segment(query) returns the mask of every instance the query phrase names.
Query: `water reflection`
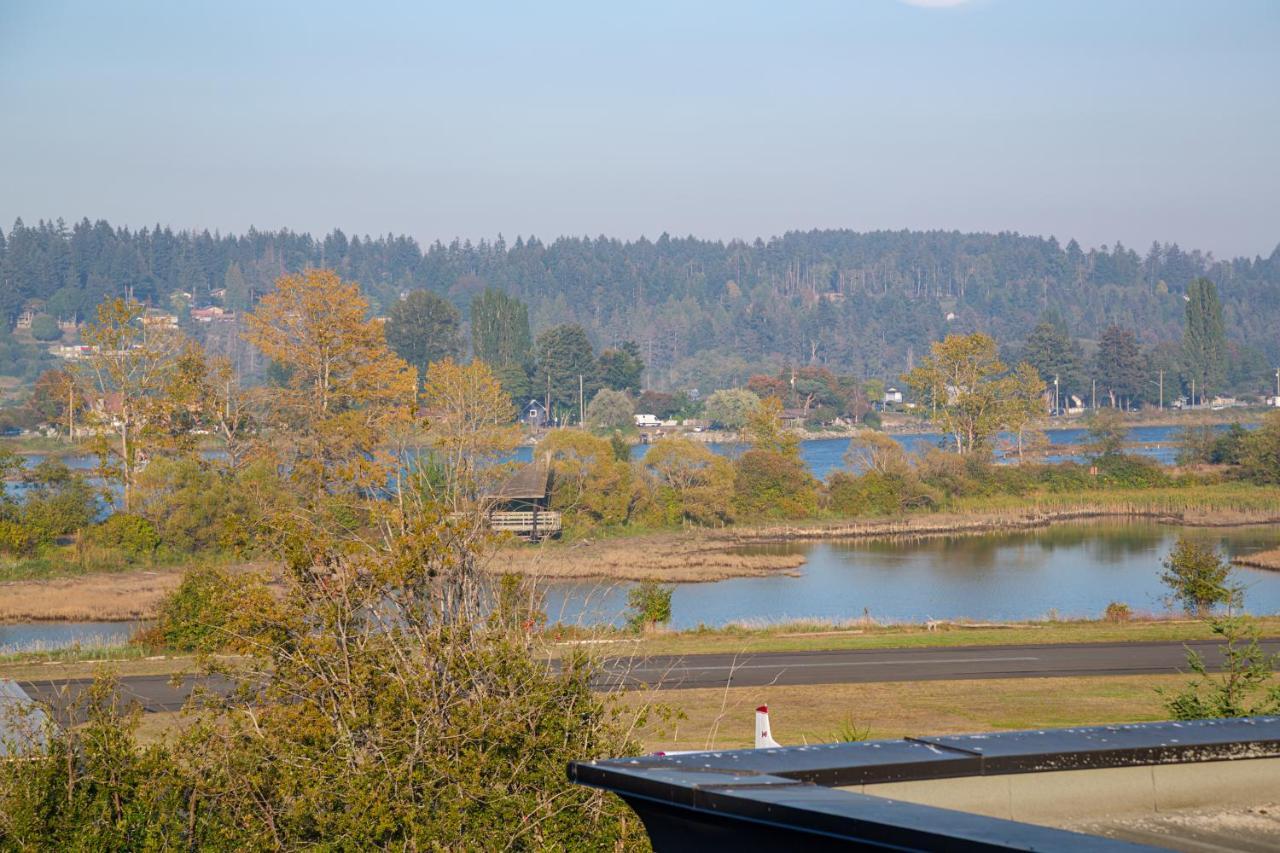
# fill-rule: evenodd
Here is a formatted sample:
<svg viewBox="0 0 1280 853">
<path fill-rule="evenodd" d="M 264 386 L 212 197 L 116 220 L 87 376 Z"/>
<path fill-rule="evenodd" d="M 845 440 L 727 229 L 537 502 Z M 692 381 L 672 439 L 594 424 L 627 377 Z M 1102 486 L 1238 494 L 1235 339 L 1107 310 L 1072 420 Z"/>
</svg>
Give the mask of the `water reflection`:
<svg viewBox="0 0 1280 853">
<path fill-rule="evenodd" d="M 1142 522 L 1070 523 L 1037 530 L 976 536 L 964 535 L 905 541 L 818 543 L 782 547 L 808 554 L 800 577 L 772 576 L 680 585 L 673 594 L 673 625 L 683 628 L 742 621 L 762 623 L 812 617 L 833 620 L 851 619 L 867 613 L 887 621 L 938 619 L 1016 620 L 1042 618 L 1053 612 L 1063 617 L 1098 617 L 1110 601 L 1122 601 L 1138 612 L 1164 612 L 1166 591 L 1159 579 L 1162 561 L 1180 532 L 1206 540 L 1229 556 L 1280 546 L 1280 527 L 1188 529 Z M 626 584 L 574 582 L 551 584 L 547 591 L 548 613 L 567 622 L 616 621 L 625 608 Z M 1254 613 L 1280 613 L 1280 573 L 1240 568 L 1236 571 L 1245 588 L 1245 608 Z"/>
</svg>

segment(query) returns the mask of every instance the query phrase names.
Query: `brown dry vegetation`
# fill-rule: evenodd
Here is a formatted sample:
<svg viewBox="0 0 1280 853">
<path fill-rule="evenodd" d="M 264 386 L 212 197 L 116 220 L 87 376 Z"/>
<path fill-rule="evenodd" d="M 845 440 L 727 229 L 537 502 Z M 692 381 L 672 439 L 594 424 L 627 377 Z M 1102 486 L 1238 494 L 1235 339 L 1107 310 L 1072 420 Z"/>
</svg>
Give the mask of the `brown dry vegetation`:
<svg viewBox="0 0 1280 853">
<path fill-rule="evenodd" d="M 1236 565 L 1248 567 L 1280 571 L 1280 548 L 1268 550 L 1234 558 L 1232 562 Z"/>
<path fill-rule="evenodd" d="M 95 574 L 44 580 L 17 581 L 0 584 L 0 622 L 31 621 L 126 621 L 153 617 L 163 596 L 178 586 L 182 575 L 176 570 Z"/>
<path fill-rule="evenodd" d="M 161 600 L 181 583 L 183 571 L 182 567 L 167 567 L 162 569 L 80 575 L 40 580 L 15 581 L 0 583 L 0 623 L 43 621 L 129 621 L 154 618 Z M 264 564 L 243 564 L 225 567 L 231 572 L 267 569 Z"/>
<path fill-rule="evenodd" d="M 1056 509 L 1038 507 L 965 513 L 939 513 L 903 516 L 881 519 L 781 524 L 751 528 L 740 527 L 710 535 L 730 537 L 740 544 L 814 540 L 915 538 L 963 533 L 981 533 L 1038 528 L 1061 522 L 1110 518 L 1138 519 L 1143 518 L 1190 526 L 1239 526 L 1280 522 L 1280 509 L 1207 509 L 1190 508 L 1172 512 L 1140 505 L 1128 506 L 1083 505 Z"/>
<path fill-rule="evenodd" d="M 511 545 L 501 550 L 486 564 L 489 571 L 496 573 L 514 572 L 533 577 L 551 579 L 599 577 L 620 580 L 679 582 L 713 581 L 727 578 L 763 575 L 777 573 L 791 574 L 806 561 L 801 554 L 741 554 L 733 552 L 734 540 L 709 536 L 704 533 L 662 534 L 602 540 L 586 540 L 562 545 L 547 543 L 537 546 Z"/>
</svg>

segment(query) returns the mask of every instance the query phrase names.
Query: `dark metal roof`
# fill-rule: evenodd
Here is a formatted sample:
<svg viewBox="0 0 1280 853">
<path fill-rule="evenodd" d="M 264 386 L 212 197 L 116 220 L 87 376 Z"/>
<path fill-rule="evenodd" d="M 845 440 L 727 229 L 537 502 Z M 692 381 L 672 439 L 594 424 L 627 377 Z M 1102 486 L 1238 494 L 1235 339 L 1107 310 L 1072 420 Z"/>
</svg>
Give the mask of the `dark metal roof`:
<svg viewBox="0 0 1280 853">
<path fill-rule="evenodd" d="M 803 844 L 807 849 L 992 850 L 1148 850 L 1152 848 L 1106 838 L 839 790 L 834 786 L 1079 769 L 1280 757 L 1280 716 L 1237 719 L 1111 726 L 849 743 L 773 749 L 722 751 L 570 763 L 568 770 L 571 780 L 619 793 L 643 818 L 656 850 L 696 850 L 710 842 L 735 851 L 788 849 Z"/>
</svg>

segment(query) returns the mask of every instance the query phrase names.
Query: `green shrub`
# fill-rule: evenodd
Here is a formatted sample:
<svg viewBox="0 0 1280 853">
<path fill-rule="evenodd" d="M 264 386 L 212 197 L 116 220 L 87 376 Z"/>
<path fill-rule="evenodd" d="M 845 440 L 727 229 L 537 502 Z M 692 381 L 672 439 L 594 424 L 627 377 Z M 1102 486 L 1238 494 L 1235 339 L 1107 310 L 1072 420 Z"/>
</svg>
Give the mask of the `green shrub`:
<svg viewBox="0 0 1280 853">
<path fill-rule="evenodd" d="M 1219 604 L 1237 604 L 1242 596 L 1241 588 L 1232 581 L 1232 566 L 1209 545 L 1181 536 L 1164 562 L 1165 571 L 1160 578 L 1169 588 L 1173 599 L 1181 603 L 1186 612 L 1202 616 Z"/>
<path fill-rule="evenodd" d="M 734 484 L 734 502 L 738 515 L 745 518 L 800 518 L 814 515 L 817 511 L 818 499 L 817 484 L 802 461 L 796 456 L 771 450 L 753 450 L 746 451 L 737 461 Z"/>
<path fill-rule="evenodd" d="M 1159 463 L 1151 459 L 1125 454 L 1110 454 L 1098 458 L 1096 465 L 1098 472 L 1098 484 L 1104 486 L 1148 488 L 1170 485 L 1171 478 Z"/>
<path fill-rule="evenodd" d="M 37 542 L 28 529 L 23 525 L 9 519 L 0 519 L 0 551 L 9 554 L 19 556 L 27 556 L 34 552 Z"/>
<path fill-rule="evenodd" d="M 225 572 L 214 568 L 200 567 L 186 571 L 179 586 L 162 601 L 154 630 L 147 638 L 164 647 L 180 651 L 212 652 L 223 649 L 232 644 L 233 619 L 243 586 Z"/>
<path fill-rule="evenodd" d="M 628 612 L 627 623 L 635 631 L 651 630 L 658 625 L 668 623 L 671 618 L 671 602 L 673 587 L 665 586 L 652 581 L 645 581 L 634 586 L 628 593 Z"/>
<path fill-rule="evenodd" d="M 1280 411 L 1268 414 L 1261 426 L 1243 439 L 1240 451 L 1240 462 L 1243 476 L 1260 485 L 1280 485 Z"/>
<path fill-rule="evenodd" d="M 894 515 L 913 509 L 936 506 L 940 499 L 939 495 L 908 472 L 883 472 L 872 470 L 858 476 L 842 471 L 833 472 L 828 479 L 826 493 L 828 507 L 835 514 L 846 517 Z"/>
<path fill-rule="evenodd" d="M 1210 674 L 1202 657 L 1196 651 L 1188 650 L 1188 666 L 1197 677 L 1175 695 L 1160 689 L 1169 713 L 1173 719 L 1186 720 L 1271 715 L 1280 713 L 1280 686 L 1274 683 L 1280 656 L 1268 654 L 1259 644 L 1260 632 L 1257 623 L 1246 617 L 1233 617 L 1210 622 L 1213 633 L 1224 640 L 1223 655 L 1225 661 L 1221 675 Z"/>
<path fill-rule="evenodd" d="M 46 314 L 36 315 L 32 322 L 30 329 L 32 337 L 37 341 L 46 342 L 56 341 L 62 338 L 62 332 L 57 322 L 52 316 Z"/>
<path fill-rule="evenodd" d="M 138 515 L 127 513 L 115 513 L 91 530 L 91 535 L 94 541 L 100 544 L 120 549 L 128 559 L 140 559 L 152 556 L 160 544 L 161 540 L 153 524 L 148 520 Z"/>
</svg>

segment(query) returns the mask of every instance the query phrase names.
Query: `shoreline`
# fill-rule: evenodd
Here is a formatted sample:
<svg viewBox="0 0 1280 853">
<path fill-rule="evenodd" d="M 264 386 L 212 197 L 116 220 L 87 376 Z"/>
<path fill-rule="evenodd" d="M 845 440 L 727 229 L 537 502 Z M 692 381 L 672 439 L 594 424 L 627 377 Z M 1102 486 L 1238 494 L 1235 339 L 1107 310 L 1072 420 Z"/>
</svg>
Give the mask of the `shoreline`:
<svg viewBox="0 0 1280 853">
<path fill-rule="evenodd" d="M 750 527 L 704 528 L 598 538 L 563 543 L 507 544 L 489 554 L 481 569 L 491 575 L 510 573 L 547 581 L 592 579 L 619 582 L 705 583 L 742 577 L 796 575 L 808 558 L 800 553 L 742 553 L 743 547 L 831 541 L 899 541 L 958 535 L 972 536 L 1043 528 L 1058 524 L 1104 520 L 1145 521 L 1191 527 L 1237 527 L 1280 524 L 1280 510 L 1173 510 L 1136 506 L 1109 507 L 1086 504 L 1051 510 L 1032 506 L 1006 511 L 988 510 L 899 516 L 888 518 L 780 523 Z M 160 601 L 181 582 L 182 567 L 0 582 L 0 624 L 49 623 L 85 621 L 121 622 L 153 619 Z M 1234 559 L 1236 565 L 1280 571 L 1280 548 Z"/>
<path fill-rule="evenodd" d="M 1232 559 L 1232 565 L 1280 572 L 1280 547 Z"/>
<path fill-rule="evenodd" d="M 778 524 L 752 527 L 704 528 L 679 532 L 604 538 L 571 543 L 502 548 L 485 569 L 492 573 L 517 573 L 540 580 L 595 579 L 623 582 L 655 580 L 671 583 L 705 582 L 783 572 L 794 573 L 805 561 L 804 555 L 778 554 L 744 555 L 737 550 L 745 546 L 774 545 L 822 541 L 888 541 L 960 535 L 976 535 L 1045 528 L 1055 524 L 1109 519 L 1154 521 L 1158 523 L 1202 528 L 1258 526 L 1280 523 L 1280 511 L 1173 511 L 1134 507 L 1083 506 L 1052 511 L 1034 508 L 1004 512 L 936 513 L 872 520 L 844 520 Z M 769 562 L 769 558 L 799 557 L 799 562 Z"/>
</svg>

